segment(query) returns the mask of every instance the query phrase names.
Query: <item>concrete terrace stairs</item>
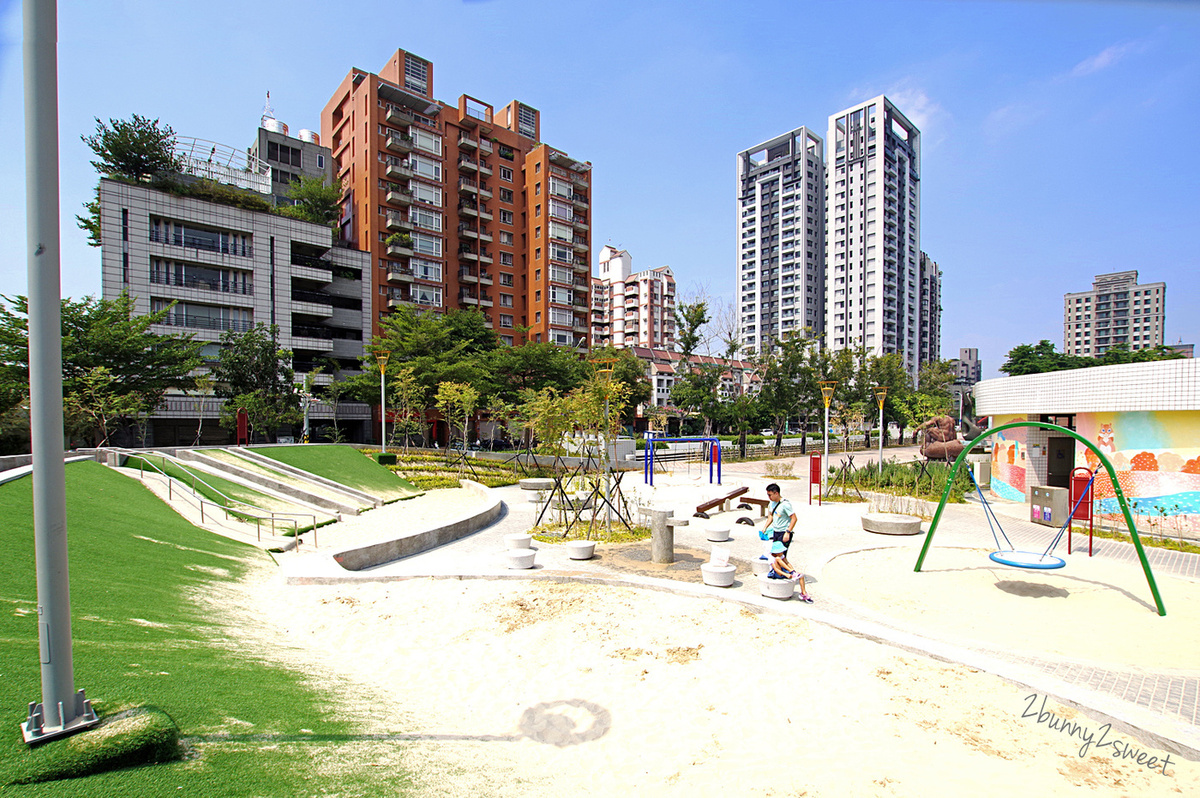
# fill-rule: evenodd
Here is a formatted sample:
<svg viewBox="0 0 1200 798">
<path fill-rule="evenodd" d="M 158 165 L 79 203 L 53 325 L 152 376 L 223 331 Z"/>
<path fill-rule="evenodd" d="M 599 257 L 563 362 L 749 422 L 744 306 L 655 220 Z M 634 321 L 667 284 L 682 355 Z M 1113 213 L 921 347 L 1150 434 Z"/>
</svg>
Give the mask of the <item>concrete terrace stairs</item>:
<svg viewBox="0 0 1200 798">
<path fill-rule="evenodd" d="M 244 452 L 229 450 L 181 450 L 177 452 L 178 459 L 193 464 L 196 468 L 257 490 L 291 504 L 298 505 L 327 516 L 356 515 L 365 509 L 370 509 L 382 503 L 379 499 L 259 455 L 249 458 Z"/>
</svg>

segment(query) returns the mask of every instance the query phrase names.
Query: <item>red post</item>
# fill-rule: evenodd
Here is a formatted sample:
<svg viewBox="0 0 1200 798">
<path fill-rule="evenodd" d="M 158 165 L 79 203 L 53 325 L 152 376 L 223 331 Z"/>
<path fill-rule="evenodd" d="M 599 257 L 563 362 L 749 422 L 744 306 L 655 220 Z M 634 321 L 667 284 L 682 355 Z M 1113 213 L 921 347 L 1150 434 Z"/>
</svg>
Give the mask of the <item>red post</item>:
<svg viewBox="0 0 1200 798">
<path fill-rule="evenodd" d="M 1092 473 L 1089 469 L 1082 467 L 1076 467 L 1071 473 L 1069 484 L 1069 501 L 1073 510 L 1069 521 L 1068 538 L 1068 553 L 1071 554 L 1071 534 L 1073 530 L 1070 522 L 1076 520 L 1085 520 L 1089 522 L 1089 556 L 1092 556 L 1093 530 L 1094 520 L 1092 504 L 1093 500 L 1091 487 L 1092 481 Z"/>
<path fill-rule="evenodd" d="M 822 454 L 812 454 L 809 458 L 809 504 L 811 505 L 813 485 L 817 484 L 818 505 L 822 506 Z"/>
<path fill-rule="evenodd" d="M 245 408 L 239 408 L 237 415 L 237 445 L 240 446 L 248 445 L 248 424 L 248 413 Z"/>
</svg>

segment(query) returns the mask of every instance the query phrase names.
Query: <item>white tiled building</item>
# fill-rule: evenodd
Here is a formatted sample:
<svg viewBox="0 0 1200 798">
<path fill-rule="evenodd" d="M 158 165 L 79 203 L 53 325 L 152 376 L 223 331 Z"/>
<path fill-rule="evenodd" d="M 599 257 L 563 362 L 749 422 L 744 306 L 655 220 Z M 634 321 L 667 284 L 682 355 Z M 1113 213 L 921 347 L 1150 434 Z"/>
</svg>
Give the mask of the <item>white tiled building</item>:
<svg viewBox="0 0 1200 798">
<path fill-rule="evenodd" d="M 825 324 L 827 345 L 835 350 L 862 345 L 872 354 L 902 353 L 907 370 L 915 377 L 922 359 L 933 351 L 922 337 L 929 334 L 921 316 L 922 298 L 920 215 L 920 131 L 882 94 L 830 116 L 827 140 L 830 153 L 826 183 L 826 263 Z"/>
<path fill-rule="evenodd" d="M 738 230 L 739 253 L 736 278 L 739 339 L 743 353 L 751 354 L 790 333 L 799 333 L 808 328 L 818 335 L 825 327 L 825 167 L 824 140 L 806 127 L 801 127 L 737 154 Z"/>
<path fill-rule="evenodd" d="M 591 331 L 593 346 L 673 348 L 675 339 L 675 281 L 670 266 L 665 266 L 634 273 L 632 269 L 632 257 L 628 252 L 606 245 L 599 253 L 598 277 L 592 278 L 592 312 Z"/>
<path fill-rule="evenodd" d="M 1166 284 L 1162 282 L 1138 284 L 1138 271 L 1132 270 L 1095 276 L 1091 291 L 1064 294 L 1064 354 L 1096 357 L 1115 344 L 1127 344 L 1132 351 L 1164 344 Z"/>
</svg>

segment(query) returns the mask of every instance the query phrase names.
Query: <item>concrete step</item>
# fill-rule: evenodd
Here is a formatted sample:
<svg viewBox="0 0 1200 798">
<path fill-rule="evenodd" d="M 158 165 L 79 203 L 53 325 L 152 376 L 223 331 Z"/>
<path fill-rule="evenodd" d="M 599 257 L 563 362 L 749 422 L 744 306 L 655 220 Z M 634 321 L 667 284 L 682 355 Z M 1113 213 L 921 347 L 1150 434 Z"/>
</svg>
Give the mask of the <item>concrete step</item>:
<svg viewBox="0 0 1200 798">
<path fill-rule="evenodd" d="M 326 513 L 338 515 L 343 514 L 356 515 L 363 509 L 363 505 L 348 498 L 339 498 L 322 487 L 308 485 L 293 477 L 286 477 L 281 474 L 272 476 L 257 465 L 241 465 L 200 450 L 178 450 L 178 459 L 194 464 L 202 470 L 275 496 L 283 500 L 321 510 Z"/>
</svg>

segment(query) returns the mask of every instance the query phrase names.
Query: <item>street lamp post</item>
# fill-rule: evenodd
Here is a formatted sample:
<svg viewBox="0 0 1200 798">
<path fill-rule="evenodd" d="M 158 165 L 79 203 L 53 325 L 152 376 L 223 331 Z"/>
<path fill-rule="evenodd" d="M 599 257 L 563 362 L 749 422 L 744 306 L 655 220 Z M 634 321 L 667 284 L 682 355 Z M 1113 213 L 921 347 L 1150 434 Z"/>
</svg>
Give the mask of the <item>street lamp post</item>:
<svg viewBox="0 0 1200 798">
<path fill-rule="evenodd" d="M 822 474 L 821 478 L 822 490 L 822 495 L 824 495 L 824 489 L 827 479 L 829 464 L 828 458 L 829 454 L 829 410 L 832 397 L 835 389 L 837 385 L 837 381 L 821 381 L 819 383 L 824 405 L 824 450 Z"/>
<path fill-rule="evenodd" d="M 380 381 L 381 397 L 381 453 L 386 453 L 386 408 L 385 385 L 385 373 L 390 354 L 385 351 L 377 353 L 376 358 L 379 365 L 380 373 L 381 377 Z"/>
<path fill-rule="evenodd" d="M 884 423 L 883 413 L 885 400 L 888 389 L 888 386 L 875 386 L 873 390 L 879 409 L 879 423 L 880 427 L 879 436 L 879 468 L 878 472 L 881 476 L 882 471 L 883 455 Z"/>
</svg>

